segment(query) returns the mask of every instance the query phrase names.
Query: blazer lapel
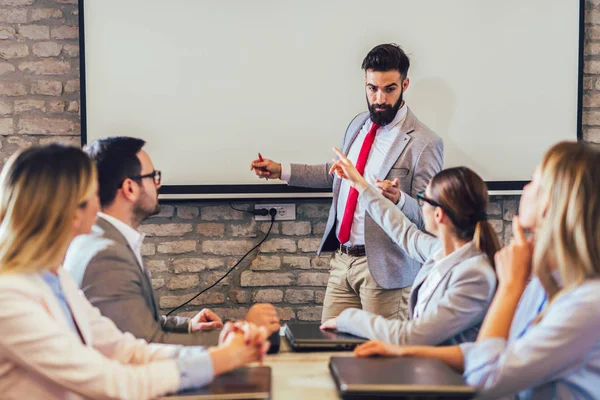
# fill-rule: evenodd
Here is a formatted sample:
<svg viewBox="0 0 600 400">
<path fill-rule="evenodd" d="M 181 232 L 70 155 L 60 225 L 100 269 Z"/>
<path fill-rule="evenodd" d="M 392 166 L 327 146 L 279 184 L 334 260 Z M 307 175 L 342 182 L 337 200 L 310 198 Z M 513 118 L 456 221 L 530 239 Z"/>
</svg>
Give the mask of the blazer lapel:
<svg viewBox="0 0 600 400">
<path fill-rule="evenodd" d="M 155 297 L 150 277 L 146 268 L 140 264 L 138 258 L 126 239 L 116 227 L 102 217 L 98 217 L 96 221 L 97 226 L 104 231 L 104 236 L 128 248 L 131 252 L 136 263 L 136 268 L 139 268 L 142 276 L 142 279 L 147 289 L 146 294 L 149 298 L 152 304 L 155 317 L 158 321 L 159 315 L 159 310 L 157 301 Z"/>
<path fill-rule="evenodd" d="M 466 244 L 460 249 L 444 260 L 436 267 L 437 271 L 440 275 L 439 280 L 435 284 L 434 288 L 430 291 L 428 297 L 425 299 L 420 299 L 425 302 L 424 304 L 424 309 L 428 308 L 428 304 L 431 299 L 433 295 L 437 290 L 440 285 L 445 279 L 446 275 L 451 271 L 454 266 L 470 258 L 479 254 L 479 250 L 478 250 L 471 241 L 471 243 Z"/>
<path fill-rule="evenodd" d="M 406 118 L 402 124 L 400 131 L 389 150 L 380 169 L 378 176 L 379 179 L 385 179 L 393 165 L 394 165 L 410 141 L 411 139 L 410 133 L 414 132 L 415 122 L 415 117 L 410 108 L 407 108 L 407 113 Z"/>
</svg>

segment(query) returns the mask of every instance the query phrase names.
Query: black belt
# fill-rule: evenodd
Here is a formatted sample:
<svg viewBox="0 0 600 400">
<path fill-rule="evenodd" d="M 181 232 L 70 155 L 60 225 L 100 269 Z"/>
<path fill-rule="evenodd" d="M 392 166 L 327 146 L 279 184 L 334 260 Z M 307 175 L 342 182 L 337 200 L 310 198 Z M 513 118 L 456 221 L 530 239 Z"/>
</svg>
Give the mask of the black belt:
<svg viewBox="0 0 600 400">
<path fill-rule="evenodd" d="M 344 245 L 340 245 L 340 252 L 351 256 L 358 257 L 362 257 L 366 255 L 365 246 L 363 245 L 348 246 Z"/>
</svg>

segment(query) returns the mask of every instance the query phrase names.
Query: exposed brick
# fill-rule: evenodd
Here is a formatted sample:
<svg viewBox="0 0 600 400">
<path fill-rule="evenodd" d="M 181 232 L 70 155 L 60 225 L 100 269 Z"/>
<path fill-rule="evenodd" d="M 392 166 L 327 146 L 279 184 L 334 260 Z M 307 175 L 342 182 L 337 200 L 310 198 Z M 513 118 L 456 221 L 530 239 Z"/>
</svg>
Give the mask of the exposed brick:
<svg viewBox="0 0 600 400">
<path fill-rule="evenodd" d="M 244 307 L 240 307 L 236 308 L 222 308 L 214 309 L 212 310 L 223 319 L 241 319 L 245 318 L 247 311 L 248 310 Z"/>
<path fill-rule="evenodd" d="M 22 83 L 16 82 L 6 82 L 0 81 L 0 96 L 22 96 L 27 93 L 25 87 Z"/>
<path fill-rule="evenodd" d="M 7 115 L 12 114 L 13 110 L 13 105 L 11 101 L 4 101 L 0 100 L 0 115 Z"/>
<path fill-rule="evenodd" d="M 518 206 L 516 200 L 505 200 L 503 206 L 503 219 L 506 221 L 512 221 L 513 217 L 517 214 L 517 210 Z"/>
<path fill-rule="evenodd" d="M 11 64 L 6 62 L 0 62 L 0 76 L 4 75 L 8 73 L 15 72 L 16 69 L 15 69 L 14 65 Z"/>
<path fill-rule="evenodd" d="M 489 222 L 492 227 L 497 234 L 501 234 L 503 229 L 503 225 L 504 225 L 503 221 L 501 219 L 499 220 L 489 220 Z"/>
<path fill-rule="evenodd" d="M 200 209 L 201 219 L 209 221 L 228 220 L 240 220 L 244 219 L 244 213 L 239 211 L 234 210 L 228 206 L 205 206 Z"/>
<path fill-rule="evenodd" d="M 328 219 L 329 210 L 331 206 L 331 202 L 327 203 L 319 204 L 302 204 L 298 205 L 298 209 L 297 209 L 299 217 L 303 217 L 311 220 L 318 219 Z"/>
<path fill-rule="evenodd" d="M 37 61 L 23 62 L 19 64 L 18 68 L 22 71 L 40 75 L 60 75 L 68 73 L 71 69 L 70 63 L 65 61 L 58 61 L 46 59 L 42 61 Z"/>
<path fill-rule="evenodd" d="M 34 22 L 50 19 L 62 18 L 63 14 L 60 9 L 52 8 L 39 8 L 31 10 L 31 21 Z"/>
<path fill-rule="evenodd" d="M 321 321 L 322 311 L 323 306 L 315 306 L 313 307 L 307 307 L 299 308 L 297 312 L 298 319 L 302 321 Z"/>
<path fill-rule="evenodd" d="M 77 101 L 70 101 L 68 106 L 67 109 L 68 112 L 79 112 L 79 102 Z"/>
<path fill-rule="evenodd" d="M 155 255 L 156 251 L 156 246 L 152 243 L 143 243 L 140 251 L 142 256 L 150 256 Z"/>
<path fill-rule="evenodd" d="M 149 270 L 152 274 L 157 273 L 164 272 L 168 272 L 169 270 L 167 263 L 165 260 L 148 260 L 145 264 L 145 265 Z"/>
<path fill-rule="evenodd" d="M 152 281 L 152 286 L 154 290 L 160 289 L 161 288 L 165 286 L 165 282 L 164 278 L 153 278 Z"/>
<path fill-rule="evenodd" d="M 19 37 L 34 40 L 42 40 L 50 38 L 50 30 L 48 26 L 38 25 L 22 25 L 18 27 L 18 33 Z"/>
<path fill-rule="evenodd" d="M 600 125 L 600 111 L 584 111 L 583 114 L 583 124 L 586 125 Z"/>
<path fill-rule="evenodd" d="M 144 224 L 140 226 L 140 231 L 151 237 L 153 236 L 157 237 L 174 236 L 181 236 L 187 233 L 192 231 L 192 224 Z"/>
<path fill-rule="evenodd" d="M 80 91 L 80 81 L 81 80 L 78 79 L 74 80 L 70 80 L 65 83 L 64 89 L 65 93 L 75 93 Z"/>
<path fill-rule="evenodd" d="M 42 57 L 55 57 L 60 55 L 63 46 L 55 42 L 37 42 L 39 43 L 34 43 L 32 47 L 32 51 L 35 56 Z"/>
<path fill-rule="evenodd" d="M 315 302 L 318 304 L 323 304 L 325 295 L 325 291 L 323 290 L 315 290 Z"/>
<path fill-rule="evenodd" d="M 230 292 L 231 299 L 232 297 L 236 303 L 240 304 L 244 304 L 249 302 L 251 298 L 251 294 L 249 291 L 239 290 L 235 290 Z"/>
<path fill-rule="evenodd" d="M 271 222 L 260 223 L 260 231 L 265 234 L 268 232 L 271 225 Z M 279 230 L 280 224 L 276 222 L 274 222 L 272 228 L 271 226 L 270 234 L 272 235 L 279 234 Z"/>
<path fill-rule="evenodd" d="M 488 215 L 500 215 L 502 214 L 501 205 L 501 201 L 492 201 L 488 206 L 487 211 L 486 211 Z"/>
<path fill-rule="evenodd" d="M 63 50 L 65 54 L 65 55 L 71 58 L 79 57 L 79 45 L 71 44 L 66 44 L 63 46 Z"/>
<path fill-rule="evenodd" d="M 27 9 L 0 9 L 0 23 L 27 23 Z"/>
<path fill-rule="evenodd" d="M 257 271 L 261 271 L 276 270 L 280 269 L 281 265 L 281 259 L 277 256 L 269 256 L 259 255 L 251 262 L 251 269 Z"/>
<path fill-rule="evenodd" d="M 330 263 L 331 257 L 329 256 L 316 256 L 311 259 L 311 266 L 313 269 L 317 269 L 326 270 L 330 269 Z"/>
<path fill-rule="evenodd" d="M 590 26 L 586 28 L 587 35 L 589 39 L 594 40 L 599 40 L 600 38 L 600 27 L 596 26 Z"/>
<path fill-rule="evenodd" d="M 309 235 L 311 231 L 311 227 L 310 222 L 306 221 L 301 221 L 297 222 L 281 222 L 281 231 L 283 235 L 299 235 L 297 236 L 305 235 Z"/>
<path fill-rule="evenodd" d="M 584 140 L 588 142 L 595 143 L 600 143 L 600 129 L 596 128 L 589 128 L 584 131 Z"/>
<path fill-rule="evenodd" d="M 594 85 L 594 79 L 591 77 L 584 77 L 584 84 L 583 82 L 584 88 L 585 90 L 589 90 L 593 89 Z"/>
<path fill-rule="evenodd" d="M 241 287 L 279 286 L 288 286 L 293 282 L 293 277 L 291 273 L 258 272 L 244 271 L 241 275 Z"/>
<path fill-rule="evenodd" d="M 253 301 L 256 303 L 280 303 L 283 299 L 283 291 L 278 289 L 264 289 L 262 290 L 258 290 L 253 296 Z"/>
<path fill-rule="evenodd" d="M 16 43 L 12 43 L 8 44 L 0 44 L 0 57 L 4 59 L 15 59 L 27 57 L 29 54 L 29 49 L 26 44 Z"/>
<path fill-rule="evenodd" d="M 300 256 L 283 256 L 283 266 L 288 267 L 302 269 L 310 269 L 310 257 Z"/>
<path fill-rule="evenodd" d="M 177 276 L 170 279 L 168 283 L 167 288 L 171 290 L 188 289 L 199 285 L 199 277 L 196 275 L 185 275 L 183 276 Z"/>
<path fill-rule="evenodd" d="M 599 74 L 600 72 L 600 61 L 598 60 L 589 60 L 584 63 L 584 72 L 590 74 Z"/>
<path fill-rule="evenodd" d="M 322 221 L 321 221 L 314 224 L 312 230 L 314 235 L 323 235 L 325 231 L 326 226 L 326 222 Z"/>
<path fill-rule="evenodd" d="M 306 252 L 315 252 L 318 250 L 321 240 L 322 239 L 318 239 L 314 238 L 316 239 L 302 239 L 298 240 L 298 247 L 301 251 Z"/>
<path fill-rule="evenodd" d="M 47 103 L 47 112 L 50 113 L 63 113 L 67 104 L 63 101 L 50 101 L 48 102 Z"/>
<path fill-rule="evenodd" d="M 15 100 L 14 107 L 15 113 L 18 113 L 34 111 L 40 111 L 45 112 L 45 102 L 42 100 L 24 99 L 26 100 Z"/>
<path fill-rule="evenodd" d="M 78 26 L 66 26 L 60 25 L 62 26 L 53 26 L 51 29 L 51 37 L 55 39 L 78 39 Z"/>
<path fill-rule="evenodd" d="M 35 0 L 0 0 L 0 6 L 22 6 L 34 4 Z"/>
<path fill-rule="evenodd" d="M 188 304 L 195 305 L 204 306 L 210 304 L 223 304 L 225 301 L 225 297 L 223 293 L 215 292 L 207 292 L 197 297 Z M 186 294 L 188 295 L 174 296 L 169 295 L 160 297 L 159 303 L 161 308 L 163 309 L 176 307 L 192 298 L 194 294 Z M 198 311 L 192 313 L 188 316 L 194 316 Z"/>
<path fill-rule="evenodd" d="M 169 205 L 161 205 L 159 213 L 151 217 L 152 218 L 168 218 L 173 216 L 174 214 L 174 207 Z"/>
<path fill-rule="evenodd" d="M 46 80 L 39 80 L 31 83 L 31 93 L 36 94 L 52 96 L 60 96 L 62 92 L 63 87 L 62 86 L 62 82 L 58 81 Z"/>
<path fill-rule="evenodd" d="M 78 136 L 51 136 L 47 137 L 43 137 L 39 139 L 39 145 L 45 145 L 53 143 L 60 143 L 62 144 L 80 148 L 81 146 L 81 138 Z"/>
<path fill-rule="evenodd" d="M 31 138 L 25 138 L 17 136 L 12 136 L 7 139 L 7 143 L 15 145 L 19 148 L 23 149 L 28 148 L 35 144 L 34 140 Z"/>
<path fill-rule="evenodd" d="M 314 291 L 309 289 L 287 289 L 285 295 L 285 302 L 293 304 L 301 304 L 310 303 L 314 298 Z"/>
<path fill-rule="evenodd" d="M 78 1 L 80 0 L 57 0 L 57 3 L 62 4 L 78 4 Z"/>
<path fill-rule="evenodd" d="M 13 119 L 11 118 L 0 118 L 0 135 L 10 135 L 14 134 L 14 126 Z"/>
<path fill-rule="evenodd" d="M 183 241 L 171 242 L 167 242 L 159 243 L 157 247 L 157 252 L 164 254 L 181 254 L 196 251 L 196 241 L 190 240 L 185 240 Z"/>
<path fill-rule="evenodd" d="M 317 272 L 303 272 L 298 274 L 298 286 L 326 286 L 329 277 L 329 273 Z"/>
<path fill-rule="evenodd" d="M 14 39 L 16 34 L 16 30 L 12 27 L 8 26 L 0 26 L 0 40 L 3 40 Z"/>
<path fill-rule="evenodd" d="M 260 247 L 261 252 L 265 252 L 265 253 L 282 251 L 287 252 L 295 252 L 297 248 L 294 240 L 288 239 L 269 239 L 263 243 Z"/>
<path fill-rule="evenodd" d="M 18 124 L 18 133 L 23 134 L 46 135 L 63 135 L 78 134 L 75 124 L 72 121 L 64 119 L 44 118 L 39 118 L 27 119 L 21 118 Z"/>
<path fill-rule="evenodd" d="M 242 255 L 249 251 L 253 247 L 255 246 L 254 242 L 247 240 L 206 240 L 202 242 L 202 251 L 207 254 L 226 255 Z"/>
<path fill-rule="evenodd" d="M 177 259 L 173 262 L 174 272 L 177 274 L 181 273 L 198 272 L 207 270 L 220 268 L 225 265 L 223 259 L 209 258 L 210 259 L 202 258 L 180 258 L 182 259 Z"/>
<path fill-rule="evenodd" d="M 199 210 L 197 207 L 185 206 L 178 206 L 177 209 L 177 215 L 179 218 L 186 219 L 193 219 L 198 217 L 199 215 Z"/>
<path fill-rule="evenodd" d="M 231 235 L 234 237 L 256 237 L 257 235 L 256 229 L 257 225 L 254 221 L 248 223 L 236 224 L 231 224 L 230 229 L 231 227 Z"/>
<path fill-rule="evenodd" d="M 225 229 L 225 225 L 222 223 L 202 223 L 197 225 L 196 230 L 200 235 L 212 237 L 220 237 L 224 235 Z"/>
<path fill-rule="evenodd" d="M 287 321 L 291 320 L 295 318 L 295 313 L 293 309 L 288 307 L 282 307 L 284 308 L 276 307 L 277 314 L 281 321 Z"/>
</svg>

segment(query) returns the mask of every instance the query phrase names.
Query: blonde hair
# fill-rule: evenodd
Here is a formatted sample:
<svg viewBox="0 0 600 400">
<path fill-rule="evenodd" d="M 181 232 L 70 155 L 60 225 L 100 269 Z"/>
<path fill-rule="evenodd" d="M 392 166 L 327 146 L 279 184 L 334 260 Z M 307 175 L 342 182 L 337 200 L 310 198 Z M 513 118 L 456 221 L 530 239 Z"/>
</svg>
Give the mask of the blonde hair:
<svg viewBox="0 0 600 400">
<path fill-rule="evenodd" d="M 77 207 L 85 207 L 86 201 L 92 194 L 93 184 L 97 178 L 95 166 L 86 154 L 79 149 L 57 144 L 52 144 L 47 146 L 33 147 L 16 154 L 11 157 L 0 174 L 0 273 L 9 273 L 38 272 L 61 264 L 72 237 L 72 228 Z"/>
<path fill-rule="evenodd" d="M 586 280 L 600 275 L 600 152 L 583 143 L 569 142 L 561 142 L 549 149 L 543 158 L 540 170 L 540 191 L 538 197 L 538 210 L 533 261 L 533 270 L 545 289 L 551 301 L 580 285 Z M 556 282 L 553 276 L 553 271 L 558 271 L 561 282 Z"/>
</svg>

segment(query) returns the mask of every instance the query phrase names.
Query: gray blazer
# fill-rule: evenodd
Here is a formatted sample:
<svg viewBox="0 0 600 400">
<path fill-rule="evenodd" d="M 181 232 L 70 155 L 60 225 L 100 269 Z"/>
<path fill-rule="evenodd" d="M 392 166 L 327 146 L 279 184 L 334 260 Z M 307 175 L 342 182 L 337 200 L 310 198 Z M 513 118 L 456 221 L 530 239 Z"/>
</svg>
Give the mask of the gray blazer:
<svg viewBox="0 0 600 400">
<path fill-rule="evenodd" d="M 352 309 L 345 310 L 337 319 L 337 326 L 339 330 L 371 339 L 399 345 L 453 345 L 475 340 L 482 322 L 494 295 L 497 283 L 496 274 L 486 254 L 481 251 L 471 242 L 436 263 L 433 258 L 434 254 L 441 249 L 441 242 L 436 238 L 419 230 L 400 210 L 388 201 L 371 186 L 359 196 L 359 200 L 374 219 L 403 250 L 417 261 L 424 263 L 413 284 L 409 301 L 410 319 L 406 321 L 390 320 L 362 310 Z M 419 298 L 419 290 L 434 267 L 443 276 L 427 298 Z M 425 302 L 423 311 L 418 318 L 412 319 L 417 302 Z"/>
<path fill-rule="evenodd" d="M 96 221 L 91 234 L 78 236 L 69 247 L 63 266 L 73 277 L 91 303 L 100 310 L 101 314 L 111 319 L 121 331 L 128 332 L 148 342 L 187 345 L 201 345 L 208 346 L 217 344 L 219 331 L 204 332 L 193 334 L 188 333 L 188 318 L 160 316 L 158 306 L 149 275 L 142 270 L 135 254 L 122 234 L 109 222 L 100 217 Z"/>
<path fill-rule="evenodd" d="M 418 120 L 409 108 L 404 123 L 381 168 L 378 178 L 392 180 L 398 177 L 400 188 L 404 193 L 405 203 L 403 208 L 406 215 L 420 227 L 423 227 L 420 207 L 415 199 L 416 193 L 425 189 L 430 179 L 441 170 L 443 163 L 443 140 Z M 386 289 L 404 288 L 411 285 L 420 267 L 419 262 L 410 258 L 406 252 L 399 248 L 367 212 L 365 217 L 364 232 L 367 259 L 371 275 L 380 286 Z M 316 165 L 292 164 L 289 185 L 296 186 L 323 188 L 333 188 L 333 200 L 323 238 L 318 251 L 332 251 L 340 247 L 336 234 L 336 212 L 341 180 L 327 173 L 332 163 Z M 357 115 L 347 128 L 342 146 L 342 152 L 346 154 L 362 128 L 369 118 L 369 112 Z"/>
</svg>

